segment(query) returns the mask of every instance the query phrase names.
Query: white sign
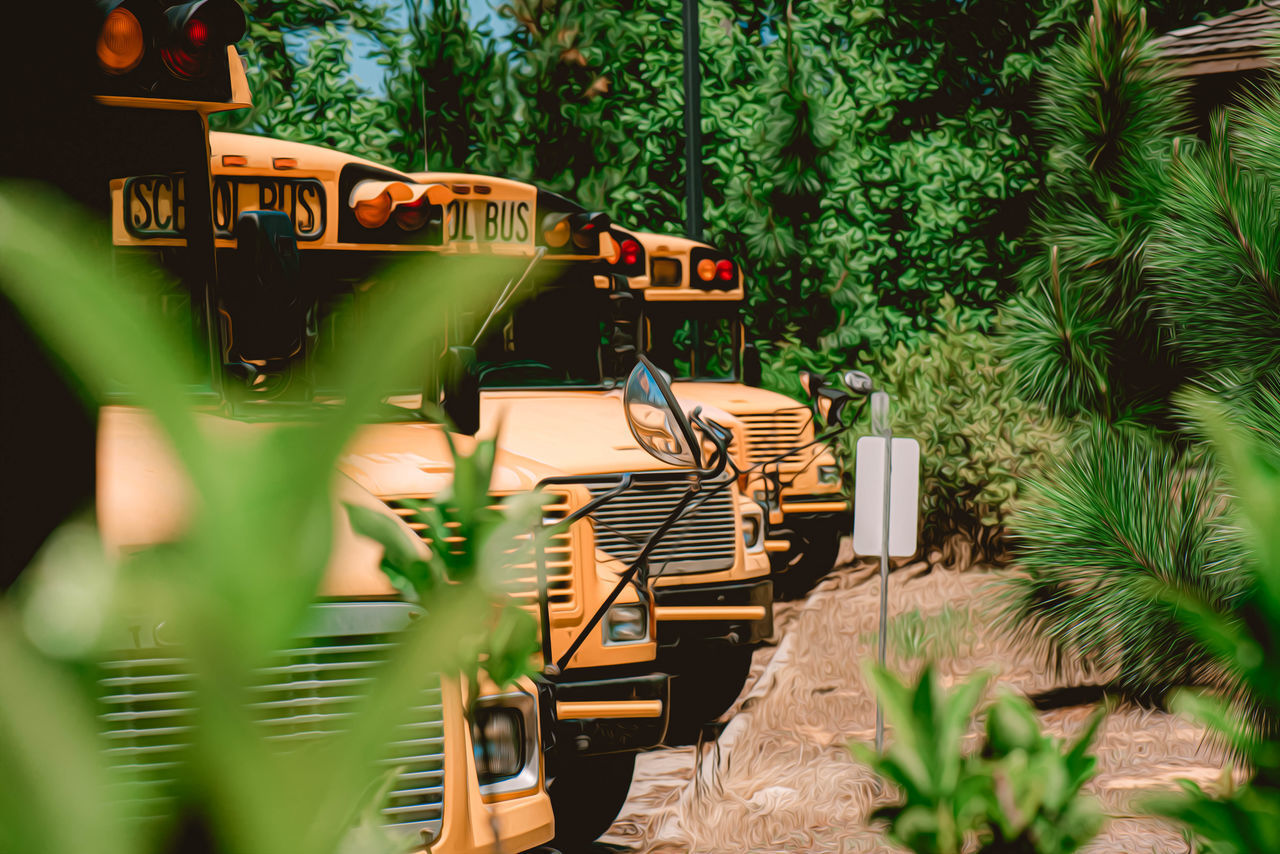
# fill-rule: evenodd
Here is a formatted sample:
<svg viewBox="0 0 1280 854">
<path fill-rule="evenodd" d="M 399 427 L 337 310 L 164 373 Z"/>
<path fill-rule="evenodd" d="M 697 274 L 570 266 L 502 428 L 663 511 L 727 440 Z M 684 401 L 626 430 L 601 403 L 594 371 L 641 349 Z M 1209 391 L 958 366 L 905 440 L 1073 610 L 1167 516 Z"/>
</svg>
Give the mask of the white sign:
<svg viewBox="0 0 1280 854">
<path fill-rule="evenodd" d="M 884 523 L 884 496 L 885 438 L 877 436 L 863 436 L 858 439 L 856 450 L 853 549 L 859 555 L 880 555 Z M 889 520 L 889 555 L 893 557 L 908 557 L 916 553 L 919 498 L 919 471 L 920 449 L 917 440 L 906 438 L 892 438 L 892 447 Z"/>
</svg>

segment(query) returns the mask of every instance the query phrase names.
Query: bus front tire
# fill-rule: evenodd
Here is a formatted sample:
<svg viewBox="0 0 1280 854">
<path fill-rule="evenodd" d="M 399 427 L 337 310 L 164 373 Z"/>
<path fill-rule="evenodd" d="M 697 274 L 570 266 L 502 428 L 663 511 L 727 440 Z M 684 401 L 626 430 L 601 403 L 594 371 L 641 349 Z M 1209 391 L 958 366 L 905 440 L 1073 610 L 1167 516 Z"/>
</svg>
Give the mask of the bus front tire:
<svg viewBox="0 0 1280 854">
<path fill-rule="evenodd" d="M 580 854 L 609 829 L 625 802 L 631 785 L 635 762 L 635 752 L 569 758 L 560 764 L 548 787 L 555 819 L 555 838 L 551 845 L 566 854 Z"/>
<path fill-rule="evenodd" d="M 838 558 L 841 538 L 839 532 L 834 530 L 798 531 L 796 552 L 788 553 L 788 564 L 780 571 L 775 568 L 775 598 L 788 600 L 802 598 L 833 569 Z"/>
<path fill-rule="evenodd" d="M 754 647 L 748 646 L 736 646 L 700 653 L 696 664 L 684 663 L 685 669 L 672 683 L 668 730 L 665 743 L 670 746 L 694 744 L 703 725 L 717 719 L 730 708 L 741 693 L 749 675 Z"/>
</svg>

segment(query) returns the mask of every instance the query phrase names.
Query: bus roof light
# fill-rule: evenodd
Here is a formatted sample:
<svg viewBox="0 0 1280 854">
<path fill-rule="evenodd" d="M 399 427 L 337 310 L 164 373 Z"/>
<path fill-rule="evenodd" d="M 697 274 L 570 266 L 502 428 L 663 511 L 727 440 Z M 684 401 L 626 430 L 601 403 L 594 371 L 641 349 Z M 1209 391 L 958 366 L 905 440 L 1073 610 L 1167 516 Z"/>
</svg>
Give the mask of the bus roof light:
<svg viewBox="0 0 1280 854">
<path fill-rule="evenodd" d="M 222 165 L 225 167 L 244 167 L 248 166 L 248 157 L 241 155 L 234 155 L 224 154 L 222 157 Z"/>
<path fill-rule="evenodd" d="M 100 32 L 97 44 L 97 55 L 101 68 L 109 74 L 118 75 L 127 73 L 135 68 L 141 61 L 145 47 L 143 29 L 138 19 L 130 10 L 123 8 L 115 8 L 107 15 Z"/>
<path fill-rule="evenodd" d="M 573 226 L 571 232 L 574 246 L 578 249 L 593 252 L 599 252 L 599 234 L 607 230 L 611 223 L 609 216 L 602 212 L 586 212 L 574 214 L 570 217 Z"/>
<path fill-rule="evenodd" d="M 385 190 L 372 198 L 357 201 L 354 206 L 354 214 L 359 224 L 368 229 L 377 229 L 385 224 L 390 216 L 392 208 L 392 199 L 390 193 Z"/>
<path fill-rule="evenodd" d="M 184 35 L 191 46 L 197 48 L 202 48 L 206 46 L 210 37 L 209 27 L 204 21 L 198 18 L 194 18 L 188 22 L 184 31 Z"/>
<path fill-rule="evenodd" d="M 718 264 L 710 258 L 703 258 L 697 265 L 697 273 L 700 279 L 704 281 L 711 281 L 716 277 Z"/>
<path fill-rule="evenodd" d="M 732 281 L 735 272 L 733 262 L 727 259 L 722 259 L 715 264 L 715 273 L 720 280 L 725 282 Z"/>
<path fill-rule="evenodd" d="M 430 219 L 433 212 L 433 206 L 428 195 L 424 194 L 417 200 L 396 205 L 394 213 L 396 225 L 406 232 L 416 231 L 422 228 Z"/>
<path fill-rule="evenodd" d="M 564 247 L 568 242 L 572 231 L 568 216 L 563 214 L 551 214 L 545 218 L 543 224 L 544 236 L 547 244 L 554 248 Z"/>
<path fill-rule="evenodd" d="M 640 247 L 637 241 L 633 239 L 626 239 L 621 243 L 622 263 L 628 266 L 635 265 L 638 261 L 638 254 Z"/>
</svg>

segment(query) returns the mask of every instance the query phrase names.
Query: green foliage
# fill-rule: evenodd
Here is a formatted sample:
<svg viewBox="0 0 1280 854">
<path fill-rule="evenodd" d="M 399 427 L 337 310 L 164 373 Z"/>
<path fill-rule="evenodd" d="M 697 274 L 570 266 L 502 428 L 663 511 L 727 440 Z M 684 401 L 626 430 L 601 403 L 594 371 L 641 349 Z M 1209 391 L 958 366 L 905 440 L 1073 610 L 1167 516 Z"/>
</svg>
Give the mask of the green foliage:
<svg viewBox="0 0 1280 854">
<path fill-rule="evenodd" d="M 1101 814 L 1095 802 L 1081 794 L 1082 786 L 1093 776 L 1096 759 L 1086 754 L 1103 716 L 1096 713 L 1078 740 L 1064 751 L 1056 739 L 1041 733 L 1033 710 L 1026 701 L 1006 691 L 986 711 L 985 735 L 976 750 L 966 751 L 964 743 L 988 678 L 979 675 L 944 692 L 932 667 L 926 667 L 915 686 L 902 683 L 889 671 L 874 669 L 869 673 L 892 729 L 892 742 L 882 755 L 859 743 L 849 745 L 855 756 L 900 790 L 902 803 L 878 809 L 872 818 L 888 821 L 890 839 L 920 854 L 958 854 L 962 851 L 995 852 L 1072 852 L 1088 842 L 1101 827 Z"/>
<path fill-rule="evenodd" d="M 1274 170 L 1280 142 L 1276 121 L 1280 118 L 1279 89 L 1272 87 L 1229 117 L 1221 113 L 1214 118 L 1211 142 L 1206 151 L 1191 151 L 1176 163 L 1149 261 L 1160 290 L 1155 301 L 1171 328 L 1171 343 L 1185 363 L 1202 372 L 1228 370 L 1248 374 L 1280 367 L 1280 215 L 1276 203 L 1280 193 Z"/>
<path fill-rule="evenodd" d="M 1153 288 L 1146 265 L 1146 248 L 1166 186 L 1176 130 L 1182 120 L 1185 87 L 1159 60 L 1142 10 L 1133 0 L 1099 0 L 1082 33 L 1054 55 L 1046 70 L 1036 118 L 1049 145 L 1046 175 L 1031 233 L 1032 252 L 1022 271 L 1023 291 L 1008 313 L 1007 350 L 1025 393 L 1060 416 L 1094 413 L 1112 421 L 1151 415 L 1178 380 L 1149 304 Z"/>
<path fill-rule="evenodd" d="M 420 555 L 417 543 L 386 515 L 358 505 L 346 505 L 354 530 L 384 546 L 382 570 L 408 601 L 431 602 L 453 583 L 467 583 L 498 592 L 517 564 L 533 562 L 534 550 L 542 547 L 545 537 L 541 527 L 544 496 L 539 493 L 521 493 L 505 501 L 500 509 L 494 506 L 490 490 L 497 449 L 497 439 L 480 439 L 470 455 L 457 450 L 448 434 L 452 456 L 452 478 L 446 489 L 431 499 L 403 503 L 417 510 L 411 520 L 424 524 L 423 535 L 436 545 Z M 537 620 L 509 599 L 493 609 L 489 634 L 476 638 L 474 657 L 495 682 L 504 686 L 519 677 L 532 674 L 532 661 L 541 648 Z"/>
<path fill-rule="evenodd" d="M 948 603 L 937 614 L 927 615 L 915 609 L 890 617 L 886 633 L 889 653 L 904 661 L 940 660 L 946 658 L 953 658 L 968 647 L 968 635 L 972 626 L 972 614 L 968 608 L 962 606 L 954 607 Z M 876 644 L 878 636 L 877 632 L 868 632 L 862 638 L 863 643 Z"/>
<path fill-rule="evenodd" d="M 383 299 L 371 306 L 365 333 L 342 353 L 344 400 L 310 420 L 229 433 L 207 431 L 188 407 L 181 352 L 169 330 L 131 298 L 131 283 L 112 280 L 110 259 L 65 236 L 92 232 L 76 213 L 51 202 L 31 187 L 0 188 L 0 274 L 9 297 L 96 400 L 121 382 L 149 408 L 197 495 L 184 536 L 174 542 L 113 558 L 102 554 L 95 531 L 81 527 L 58 533 L 27 580 L 24 613 L 16 614 L 11 601 L 0 609 L 0 755 L 7 781 L 0 795 L 0 847 L 7 851 L 73 852 L 90 840 L 99 852 L 178 850 L 335 852 L 342 847 L 362 805 L 378 790 L 378 769 L 371 763 L 420 701 L 424 673 L 472 673 L 497 594 L 482 581 L 440 587 L 421 602 L 432 616 L 406 630 L 341 733 L 288 752 L 267 738 L 247 700 L 265 665 L 298 634 L 327 562 L 334 511 L 330 490 L 335 463 L 349 437 L 377 406 L 393 368 L 420 354 L 423 335 L 442 316 L 440 300 L 491 299 L 491 291 L 439 268 L 438 289 L 403 287 L 421 278 L 420 267 L 389 275 Z M 125 821 L 135 807 L 109 775 L 93 704 L 101 688 L 90 674 L 134 627 L 162 624 L 189 667 L 192 713 L 187 763 L 175 769 L 178 825 L 154 826 Z M 392 842 L 365 828 L 344 850 L 388 851 Z"/>
<path fill-rule="evenodd" d="M 880 364 L 864 366 L 891 395 L 891 416 L 896 434 L 917 438 L 921 444 L 922 543 L 925 549 L 942 548 L 945 561 L 966 564 L 972 559 L 998 560 L 1005 552 L 1004 528 L 1029 479 L 1042 472 L 1066 450 L 1066 426 L 1049 417 L 1042 406 L 1024 401 L 1015 390 L 994 338 L 984 333 L 980 319 L 959 309 L 948 297 L 943 299 L 937 327 L 908 344 L 899 344 Z M 851 459 L 856 435 L 869 431 L 869 422 L 855 428 L 843 442 L 844 454 Z"/>
<path fill-rule="evenodd" d="M 1178 685 L 1230 682 L 1212 651 L 1189 634 L 1179 619 L 1176 608 L 1152 593 L 1158 587 L 1176 589 L 1226 608 L 1239 591 L 1239 555 L 1228 527 L 1218 474 L 1209 464 L 1177 453 L 1172 447 L 1142 429 L 1117 430 L 1098 424 L 1078 437 L 1069 454 L 1033 483 L 1012 527 L 1022 570 L 1005 581 L 1000 622 L 1013 636 L 1046 649 L 1052 662 L 1079 661 L 1114 679 L 1117 685 L 1133 693 L 1159 696 Z"/>
<path fill-rule="evenodd" d="M 1276 725 L 1280 718 L 1280 469 L 1277 465 L 1277 443 L 1254 436 L 1234 423 L 1225 407 L 1200 399 L 1193 403 L 1193 412 L 1213 440 L 1217 454 L 1223 460 L 1234 496 L 1238 497 L 1239 518 L 1249 555 L 1242 596 L 1233 608 L 1225 611 L 1213 600 L 1176 590 L 1170 597 L 1187 629 L 1231 668 L 1259 707 L 1260 729 L 1244 725 L 1222 697 L 1186 693 L 1179 696 L 1179 709 L 1204 723 L 1250 765 L 1253 777 L 1243 786 L 1212 796 L 1190 781 L 1183 781 L 1181 793 L 1151 800 L 1152 810 L 1184 826 L 1197 841 L 1197 850 L 1225 854 L 1280 850 L 1280 739 Z"/>
</svg>

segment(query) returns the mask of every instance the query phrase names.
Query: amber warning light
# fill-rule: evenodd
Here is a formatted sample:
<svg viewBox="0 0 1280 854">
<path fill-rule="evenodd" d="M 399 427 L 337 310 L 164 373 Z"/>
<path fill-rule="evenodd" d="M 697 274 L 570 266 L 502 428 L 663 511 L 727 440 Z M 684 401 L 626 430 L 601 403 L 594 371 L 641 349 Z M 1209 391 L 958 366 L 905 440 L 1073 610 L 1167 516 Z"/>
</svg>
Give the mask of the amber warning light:
<svg viewBox="0 0 1280 854">
<path fill-rule="evenodd" d="M 452 199 L 452 193 L 445 184 L 422 184 L 400 181 L 364 180 L 355 185 L 351 192 L 348 201 L 357 222 L 366 229 L 377 230 L 384 226 L 394 215 L 397 226 L 407 232 L 419 230 L 429 222 L 432 215 Z"/>
</svg>

